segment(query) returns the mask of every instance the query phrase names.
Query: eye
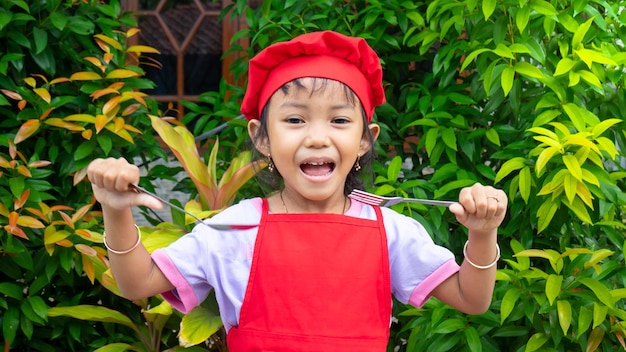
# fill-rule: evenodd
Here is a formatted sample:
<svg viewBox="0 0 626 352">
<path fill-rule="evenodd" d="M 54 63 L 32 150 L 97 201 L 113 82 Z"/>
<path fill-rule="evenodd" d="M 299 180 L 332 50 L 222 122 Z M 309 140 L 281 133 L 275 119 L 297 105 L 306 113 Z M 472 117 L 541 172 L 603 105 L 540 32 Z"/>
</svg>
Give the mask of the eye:
<svg viewBox="0 0 626 352">
<path fill-rule="evenodd" d="M 346 124 L 351 122 L 351 120 L 346 117 L 345 117 L 339 116 L 341 117 L 337 117 L 333 118 L 332 122 L 336 124 Z"/>
<path fill-rule="evenodd" d="M 299 124 L 304 122 L 304 120 L 299 116 L 295 115 L 291 115 L 291 116 L 286 117 L 284 121 L 287 123 L 292 124 Z"/>
</svg>

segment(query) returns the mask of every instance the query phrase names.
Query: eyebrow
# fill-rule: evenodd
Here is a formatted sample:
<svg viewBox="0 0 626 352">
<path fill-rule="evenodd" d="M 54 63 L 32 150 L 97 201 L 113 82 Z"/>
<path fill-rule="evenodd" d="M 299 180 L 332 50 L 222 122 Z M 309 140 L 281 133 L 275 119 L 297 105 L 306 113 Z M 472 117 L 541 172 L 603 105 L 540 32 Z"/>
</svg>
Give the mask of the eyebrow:
<svg viewBox="0 0 626 352">
<path fill-rule="evenodd" d="M 294 101 L 286 101 L 281 104 L 280 107 L 290 107 L 299 108 L 303 109 L 308 107 L 308 105 L 307 104 Z M 344 103 L 346 104 L 338 104 L 331 106 L 331 110 L 353 109 L 356 107 L 348 103 Z"/>
</svg>

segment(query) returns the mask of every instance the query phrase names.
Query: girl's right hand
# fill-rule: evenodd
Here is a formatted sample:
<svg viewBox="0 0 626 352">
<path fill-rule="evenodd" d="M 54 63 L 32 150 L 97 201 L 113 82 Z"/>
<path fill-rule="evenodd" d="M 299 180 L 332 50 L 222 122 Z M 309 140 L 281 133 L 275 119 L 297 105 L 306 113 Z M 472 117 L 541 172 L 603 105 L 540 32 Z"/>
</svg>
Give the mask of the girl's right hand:
<svg viewBox="0 0 626 352">
<path fill-rule="evenodd" d="M 146 194 L 135 192 L 130 186 L 130 184 L 137 184 L 140 176 L 138 167 L 129 163 L 123 158 L 116 159 L 112 158 L 105 159 L 95 159 L 89 165 L 87 171 L 87 176 L 92 185 L 94 195 L 98 201 L 104 206 L 120 210 L 127 209 L 133 206 L 143 205 L 153 209 L 160 209 L 164 206 L 160 201 Z"/>
</svg>

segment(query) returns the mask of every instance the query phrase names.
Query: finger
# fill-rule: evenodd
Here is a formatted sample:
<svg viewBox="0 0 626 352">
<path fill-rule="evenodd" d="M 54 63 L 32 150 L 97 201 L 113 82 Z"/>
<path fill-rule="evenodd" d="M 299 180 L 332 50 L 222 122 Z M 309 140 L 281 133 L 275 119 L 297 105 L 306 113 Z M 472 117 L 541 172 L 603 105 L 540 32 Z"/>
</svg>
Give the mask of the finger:
<svg viewBox="0 0 626 352">
<path fill-rule="evenodd" d="M 142 193 L 138 193 L 136 199 L 137 205 L 142 205 L 150 208 L 155 210 L 159 210 L 163 209 L 163 203 L 157 199 L 147 194 Z"/>
</svg>

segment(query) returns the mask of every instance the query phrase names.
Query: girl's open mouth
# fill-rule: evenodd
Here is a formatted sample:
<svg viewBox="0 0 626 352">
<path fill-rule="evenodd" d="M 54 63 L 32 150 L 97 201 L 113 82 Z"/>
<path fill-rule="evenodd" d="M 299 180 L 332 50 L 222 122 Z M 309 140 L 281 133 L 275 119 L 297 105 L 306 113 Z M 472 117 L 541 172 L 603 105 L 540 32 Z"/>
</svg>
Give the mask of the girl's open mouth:
<svg viewBox="0 0 626 352">
<path fill-rule="evenodd" d="M 330 174 L 334 171 L 335 165 L 333 162 L 310 162 L 299 165 L 304 174 L 311 176 L 322 176 Z"/>
</svg>

